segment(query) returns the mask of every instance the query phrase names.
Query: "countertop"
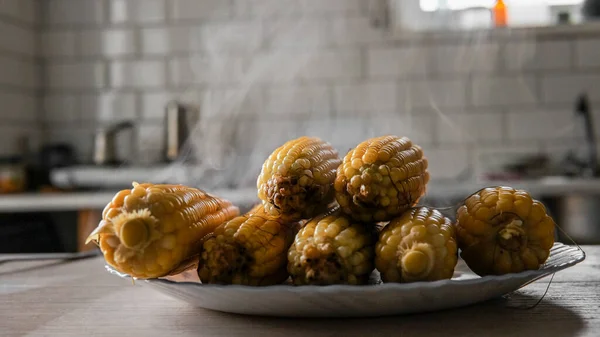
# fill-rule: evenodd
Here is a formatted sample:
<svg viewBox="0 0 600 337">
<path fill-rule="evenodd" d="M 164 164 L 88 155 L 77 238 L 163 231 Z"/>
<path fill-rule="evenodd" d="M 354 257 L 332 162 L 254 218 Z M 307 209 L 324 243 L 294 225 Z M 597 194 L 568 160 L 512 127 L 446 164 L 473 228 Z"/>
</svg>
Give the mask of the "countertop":
<svg viewBox="0 0 600 337">
<path fill-rule="evenodd" d="M 102 257 L 69 262 L 51 261 L 17 262 L 0 265 L 0 336 L 240 336 L 287 336 L 401 336 L 405 337 L 452 336 L 499 336 L 504 337 L 529 336 L 582 336 L 597 337 L 600 330 L 600 246 L 582 246 L 588 257 L 581 263 L 556 274 L 544 299 L 533 309 L 513 308 L 535 303 L 543 293 L 550 278 L 546 277 L 525 287 L 506 299 L 498 299 L 467 307 L 431 313 L 379 318 L 351 319 L 282 319 L 236 315 L 210 311 L 193 307 L 182 301 L 168 297 L 149 288 L 109 274 L 104 270 Z"/>
<path fill-rule="evenodd" d="M 432 181 L 428 184 L 426 197 L 444 200 L 462 199 L 486 186 L 501 185 L 524 189 L 530 192 L 536 198 L 562 195 L 569 193 L 594 194 L 600 195 L 600 179 L 550 177 L 537 180 L 491 181 Z M 0 212 L 64 211 L 87 209 L 102 209 L 119 190 L 115 189 L 98 192 L 57 193 L 35 194 L 0 195 Z M 227 189 L 208 191 L 227 199 L 237 204 L 245 204 L 258 200 L 255 187 L 236 190 Z"/>
<path fill-rule="evenodd" d="M 75 211 L 85 209 L 91 209 L 102 210 L 112 199 L 119 190 L 110 191 L 88 192 L 37 193 L 28 193 L 0 196 L 0 212 L 30 212 L 53 211 Z M 235 204 L 245 204 L 257 200 L 256 189 L 243 189 L 241 190 L 215 190 L 210 192 L 220 196 L 229 200 Z"/>
</svg>

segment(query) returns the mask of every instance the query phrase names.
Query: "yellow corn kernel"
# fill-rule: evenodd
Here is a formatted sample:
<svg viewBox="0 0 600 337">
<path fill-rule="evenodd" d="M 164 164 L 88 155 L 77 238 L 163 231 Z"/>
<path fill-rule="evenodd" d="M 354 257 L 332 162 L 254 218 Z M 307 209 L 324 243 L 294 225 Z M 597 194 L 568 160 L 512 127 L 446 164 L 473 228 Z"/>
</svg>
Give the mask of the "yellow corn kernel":
<svg viewBox="0 0 600 337">
<path fill-rule="evenodd" d="M 457 210 L 456 223 L 458 245 L 461 251 L 461 256 L 472 271 L 481 276 L 490 275 L 497 275 L 520 272 L 526 270 L 537 269 L 545 262 L 554 243 L 555 227 L 554 221 L 546 212 L 544 205 L 540 202 L 534 199 L 525 191 L 507 187 L 496 186 L 483 189 L 468 197 Z"/>
<path fill-rule="evenodd" d="M 287 251 L 292 243 L 299 228 L 298 222 L 285 222 L 266 213 L 260 204 L 247 213 L 237 217 L 217 227 L 211 237 L 205 241 L 199 261 L 197 272 L 202 283 L 225 284 L 235 284 L 255 286 L 264 286 L 282 283 L 289 277 L 286 269 L 287 259 Z"/>
<path fill-rule="evenodd" d="M 368 283 L 369 277 L 374 269 L 374 250 L 377 234 L 375 227 L 354 221 L 342 212 L 337 206 L 331 210 L 308 221 L 296 236 L 295 240 L 288 253 L 288 271 L 295 285 L 319 285 L 342 284 L 358 285 Z"/>
<path fill-rule="evenodd" d="M 403 283 L 423 281 L 432 281 L 444 279 L 450 279 L 453 275 L 458 258 L 457 247 L 454 228 L 448 218 L 443 216 L 439 211 L 425 207 L 419 207 L 407 210 L 402 215 L 391 220 L 387 226 L 381 231 L 376 246 L 376 267 L 380 274 L 383 282 L 394 282 Z"/>
<path fill-rule="evenodd" d="M 257 180 L 258 197 L 262 202 L 267 213 L 290 221 L 309 218 L 325 210 L 327 205 L 334 201 L 333 183 L 336 175 L 336 170 L 341 162 L 337 151 L 328 143 L 318 138 L 304 136 L 289 141 L 273 151 L 264 163 L 260 174 Z"/>
<path fill-rule="evenodd" d="M 194 265 L 201 247 L 201 241 L 219 225 L 239 215 L 239 209 L 230 202 L 197 189 L 181 185 L 163 185 L 133 183 L 133 189 L 120 191 L 104 209 L 102 219 L 99 225 L 87 238 L 87 242 L 93 241 L 99 245 L 107 263 L 119 271 L 141 279 L 161 277 L 180 272 Z"/>
<path fill-rule="evenodd" d="M 346 154 L 338 171 L 334 185 L 337 201 L 345 213 L 351 215 L 354 219 L 366 222 L 375 222 L 388 221 L 392 218 L 399 215 L 409 208 L 414 206 L 424 194 L 429 180 L 428 162 L 421 148 L 406 137 L 382 136 L 365 140 Z"/>
</svg>

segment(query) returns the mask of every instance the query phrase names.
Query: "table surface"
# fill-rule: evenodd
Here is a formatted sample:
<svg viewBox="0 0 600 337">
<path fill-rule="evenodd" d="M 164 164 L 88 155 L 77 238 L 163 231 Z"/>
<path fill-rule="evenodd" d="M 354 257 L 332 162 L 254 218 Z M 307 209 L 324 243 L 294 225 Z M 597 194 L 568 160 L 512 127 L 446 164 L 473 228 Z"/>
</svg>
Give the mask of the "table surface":
<svg viewBox="0 0 600 337">
<path fill-rule="evenodd" d="M 504 337 L 525 336 L 600 336 L 600 246 L 582 246 L 587 256 L 584 262 L 556 274 L 544 299 L 532 309 L 515 308 L 534 304 L 542 295 L 547 286 L 550 276 L 527 286 L 509 297 L 462 308 L 415 315 L 357 319 L 298 319 L 257 317 L 220 313 L 193 307 L 186 303 L 159 293 L 152 289 L 109 274 L 103 268 L 103 259 L 99 257 L 70 262 L 60 261 L 11 262 L 0 265 L 0 336 L 255 336 L 411 336 L 500 336 Z"/>
</svg>

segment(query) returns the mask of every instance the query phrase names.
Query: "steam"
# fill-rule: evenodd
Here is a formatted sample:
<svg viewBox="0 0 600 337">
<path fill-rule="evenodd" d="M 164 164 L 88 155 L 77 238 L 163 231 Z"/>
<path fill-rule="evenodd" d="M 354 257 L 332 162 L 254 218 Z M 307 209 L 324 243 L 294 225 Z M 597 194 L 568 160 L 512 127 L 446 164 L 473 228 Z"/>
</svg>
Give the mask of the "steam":
<svg viewBox="0 0 600 337">
<path fill-rule="evenodd" d="M 263 11 L 280 13 L 284 20 L 269 19 L 251 21 L 260 25 L 259 37 L 249 36 L 242 23 L 208 23 L 209 28 L 194 30 L 189 43 L 202 54 L 190 62 L 191 78 L 206 84 L 190 86 L 182 96 L 192 96 L 201 109 L 200 119 L 192 128 L 179 159 L 159 174 L 158 180 L 194 184 L 206 189 L 231 188 L 247 185 L 254 180 L 266 155 L 286 139 L 290 129 L 282 126 L 264 130 L 255 120 L 268 121 L 261 111 L 253 111 L 252 101 L 257 97 L 264 100 L 266 87 L 274 88 L 280 83 L 301 85 L 311 71 L 312 61 L 315 55 L 331 47 L 321 45 L 319 36 L 314 34 L 315 19 L 310 16 L 295 15 L 287 17 L 283 6 L 268 2 L 279 8 L 264 7 Z M 480 147 L 469 125 L 457 122 L 453 114 L 461 111 L 448 112 L 439 97 L 445 94 L 426 85 L 416 89 L 409 84 L 405 92 L 398 91 L 397 111 L 383 111 L 386 117 L 398 122 L 391 126 L 381 122 L 379 112 L 374 108 L 373 113 L 360 121 L 366 123 L 362 135 L 371 137 L 387 133 L 405 135 L 418 140 L 422 131 L 415 128 L 415 119 L 424 113 L 422 103 L 426 101 L 431 119 L 435 117 L 438 128 L 444 128 L 461 137 L 473 154 Z M 472 76 L 495 78 L 504 75 L 496 72 L 492 75 L 473 66 L 489 62 L 490 50 L 483 47 L 489 38 L 487 30 L 461 34 L 461 48 L 452 65 L 461 70 L 460 79 Z M 286 119 L 292 126 L 294 135 L 314 133 L 308 122 L 317 120 L 326 123 L 330 119 L 314 109 L 308 109 L 301 120 Z M 513 60 L 519 65 L 508 76 L 522 74 L 527 64 L 535 61 L 537 44 L 524 44 Z M 420 43 L 401 47 L 411 50 L 410 64 L 401 66 L 408 71 L 422 59 L 430 57 Z M 538 102 L 537 88 L 531 86 L 523 75 L 518 75 L 524 101 Z M 556 137 L 562 137 L 574 130 L 574 124 L 564 126 L 556 133 Z M 338 111 L 331 124 L 331 133 L 342 126 L 335 123 L 336 118 L 341 118 Z M 293 104 L 294 97 L 283 95 L 277 99 Z M 369 79 L 360 78 L 355 83 L 373 82 Z M 420 106 L 415 105 L 414 97 L 421 97 Z M 365 53 L 365 46 L 351 46 Z M 483 92 L 492 98 L 497 92 Z M 348 149 L 338 148 L 342 155 Z M 498 59 L 504 57 L 500 48 Z"/>
</svg>

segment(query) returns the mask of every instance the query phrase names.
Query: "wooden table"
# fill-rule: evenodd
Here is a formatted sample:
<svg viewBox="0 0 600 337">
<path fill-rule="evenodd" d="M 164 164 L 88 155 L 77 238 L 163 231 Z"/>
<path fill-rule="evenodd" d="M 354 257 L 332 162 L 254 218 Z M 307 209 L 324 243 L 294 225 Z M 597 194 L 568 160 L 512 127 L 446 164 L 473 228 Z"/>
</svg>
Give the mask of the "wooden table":
<svg viewBox="0 0 600 337">
<path fill-rule="evenodd" d="M 185 303 L 105 272 L 101 258 L 67 262 L 58 261 L 6 263 L 0 266 L 0 336 L 250 336 L 413 336 L 500 336 L 505 337 L 524 336 L 583 336 L 600 337 L 600 246 L 584 246 L 587 257 L 584 262 L 556 274 L 547 295 L 537 307 L 528 310 L 510 307 L 533 304 L 540 298 L 550 278 L 545 278 L 522 289 L 508 299 L 500 299 L 464 308 L 417 315 L 362 319 L 282 319 L 225 314 L 192 307 Z"/>
</svg>

